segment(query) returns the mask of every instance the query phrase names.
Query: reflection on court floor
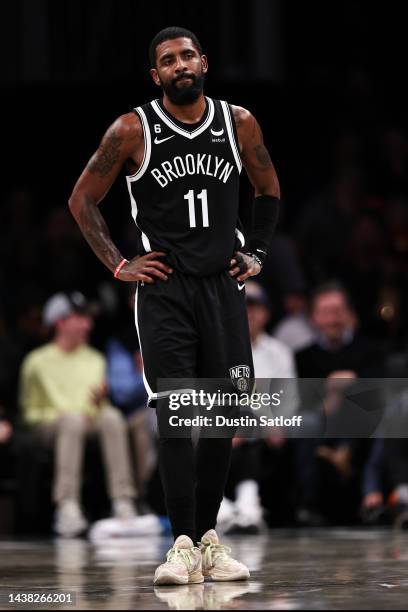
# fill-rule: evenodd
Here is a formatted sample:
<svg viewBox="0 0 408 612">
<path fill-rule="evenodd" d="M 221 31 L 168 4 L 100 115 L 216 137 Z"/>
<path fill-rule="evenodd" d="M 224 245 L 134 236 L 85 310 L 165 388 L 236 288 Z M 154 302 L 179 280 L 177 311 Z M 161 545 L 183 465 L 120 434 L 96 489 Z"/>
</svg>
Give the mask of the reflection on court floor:
<svg viewBox="0 0 408 612">
<path fill-rule="evenodd" d="M 239 536 L 224 538 L 223 542 L 232 547 L 234 556 L 247 564 L 252 574 L 249 581 L 161 587 L 153 588 L 152 579 L 155 568 L 162 560 L 171 543 L 171 539 L 159 537 L 107 540 L 95 545 L 85 540 L 9 541 L 0 542 L 1 609 L 19 609 L 21 604 L 7 605 L 5 595 L 9 592 L 71 592 L 75 594 L 75 605 L 57 605 L 58 609 L 145 609 L 149 610 L 242 609 L 405 609 L 408 596 L 408 532 L 381 530 L 318 529 L 314 530 L 278 530 L 256 536 Z M 55 604 L 44 604 L 40 609 L 55 609 Z"/>
</svg>

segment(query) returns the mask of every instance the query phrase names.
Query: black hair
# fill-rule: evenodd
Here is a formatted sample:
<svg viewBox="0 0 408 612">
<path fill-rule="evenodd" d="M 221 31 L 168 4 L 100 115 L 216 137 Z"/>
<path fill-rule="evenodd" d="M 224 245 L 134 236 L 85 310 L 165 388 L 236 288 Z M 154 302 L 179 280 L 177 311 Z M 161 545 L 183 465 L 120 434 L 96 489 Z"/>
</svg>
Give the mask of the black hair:
<svg viewBox="0 0 408 612">
<path fill-rule="evenodd" d="M 157 33 L 152 40 L 149 47 L 149 58 L 150 64 L 152 68 L 156 66 L 156 49 L 159 44 L 165 41 L 174 39 L 182 37 L 190 38 L 194 45 L 202 56 L 202 48 L 200 43 L 196 35 L 192 32 L 186 29 L 181 27 L 172 26 L 164 29 Z"/>
<path fill-rule="evenodd" d="M 325 294 L 333 292 L 337 292 L 342 294 L 345 300 L 348 307 L 351 311 L 355 311 L 355 307 L 353 301 L 348 291 L 344 285 L 340 281 L 336 280 L 331 280 L 318 285 L 312 292 L 310 298 L 310 310 L 313 310 L 316 302 L 319 297 Z"/>
</svg>

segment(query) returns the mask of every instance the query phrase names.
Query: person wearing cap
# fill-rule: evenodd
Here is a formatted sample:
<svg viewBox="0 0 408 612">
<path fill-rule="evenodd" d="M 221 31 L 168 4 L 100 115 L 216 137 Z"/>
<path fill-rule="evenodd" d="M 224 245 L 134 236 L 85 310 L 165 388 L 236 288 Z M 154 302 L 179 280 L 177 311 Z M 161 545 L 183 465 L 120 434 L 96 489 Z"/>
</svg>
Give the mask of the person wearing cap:
<svg viewBox="0 0 408 612">
<path fill-rule="evenodd" d="M 239 438 L 234 438 L 233 443 L 234 447 L 230 474 L 226 489 L 230 496 L 235 498 L 235 502 L 231 503 L 228 498 L 224 497 L 218 517 L 218 521 L 226 526 L 228 533 L 257 533 L 262 523 L 263 512 L 259 496 L 259 483 L 261 467 L 261 458 L 262 443 L 258 440 Z M 286 345 L 269 335 L 266 331 L 271 315 L 271 304 L 265 289 L 258 283 L 251 280 L 246 280 L 246 293 L 247 309 L 257 391 L 269 391 L 268 379 L 296 379 L 296 371 L 292 352 Z M 268 444 L 276 447 L 284 445 L 285 439 L 279 434 L 265 440 Z M 296 389 L 292 388 L 295 393 L 295 404 L 297 400 Z"/>
<path fill-rule="evenodd" d="M 246 281 L 246 295 L 249 326 L 256 378 L 296 378 L 293 353 L 284 343 L 276 339 L 265 331 L 271 317 L 272 307 L 268 296 L 264 288 L 258 283 L 254 281 Z"/>
<path fill-rule="evenodd" d="M 56 504 L 54 529 L 60 536 L 73 537 L 85 531 L 87 524 L 80 503 L 82 460 L 86 435 L 98 433 L 101 437 L 102 447 L 107 474 L 108 487 L 114 514 L 117 518 L 133 518 L 136 513 L 133 503 L 135 492 L 131 474 L 126 423 L 119 410 L 109 405 L 105 380 L 106 361 L 103 355 L 88 345 L 88 340 L 93 324 L 90 307 L 83 295 L 79 292 L 54 294 L 45 304 L 43 314 L 45 324 L 54 330 L 54 336 L 51 342 L 30 352 L 23 361 L 20 378 L 19 397 L 25 424 L 29 426 L 40 442 L 54 447 L 55 459 L 53 490 L 53 499 Z"/>
</svg>

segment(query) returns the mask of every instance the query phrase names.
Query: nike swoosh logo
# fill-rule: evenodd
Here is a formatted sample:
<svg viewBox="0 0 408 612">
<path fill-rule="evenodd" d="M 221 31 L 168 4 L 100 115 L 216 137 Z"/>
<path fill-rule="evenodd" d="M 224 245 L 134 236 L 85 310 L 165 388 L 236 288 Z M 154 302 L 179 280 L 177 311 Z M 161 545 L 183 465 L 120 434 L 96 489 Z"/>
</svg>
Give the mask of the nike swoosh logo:
<svg viewBox="0 0 408 612">
<path fill-rule="evenodd" d="M 224 129 L 219 130 L 221 131 L 216 131 L 212 129 L 210 130 L 212 135 L 216 136 L 220 136 L 224 133 Z"/>
<path fill-rule="evenodd" d="M 164 142 L 174 137 L 176 135 L 172 135 L 170 136 L 160 140 L 156 137 L 154 140 L 154 142 L 155 144 L 159 144 Z"/>
<path fill-rule="evenodd" d="M 237 284 L 238 288 L 241 292 L 243 288 L 244 290 L 245 284 L 246 283 L 239 284 L 238 282 Z"/>
</svg>

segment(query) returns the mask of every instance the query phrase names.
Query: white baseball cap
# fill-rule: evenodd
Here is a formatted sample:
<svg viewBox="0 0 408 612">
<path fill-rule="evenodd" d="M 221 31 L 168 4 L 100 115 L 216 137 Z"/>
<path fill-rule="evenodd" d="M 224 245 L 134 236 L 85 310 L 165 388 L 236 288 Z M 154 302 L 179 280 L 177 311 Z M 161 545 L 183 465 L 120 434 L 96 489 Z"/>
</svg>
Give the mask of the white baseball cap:
<svg viewBox="0 0 408 612">
<path fill-rule="evenodd" d="M 48 326 L 53 326 L 57 321 L 66 317 L 75 312 L 89 314 L 89 305 L 85 297 L 82 293 L 76 291 L 68 294 L 61 292 L 55 294 L 48 299 L 43 308 L 43 321 Z"/>
</svg>

